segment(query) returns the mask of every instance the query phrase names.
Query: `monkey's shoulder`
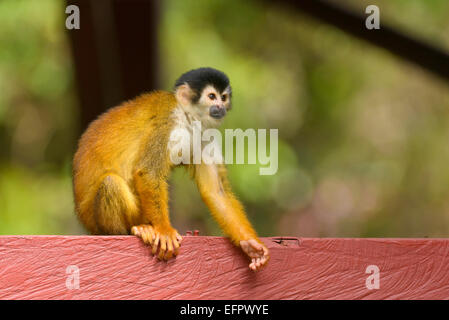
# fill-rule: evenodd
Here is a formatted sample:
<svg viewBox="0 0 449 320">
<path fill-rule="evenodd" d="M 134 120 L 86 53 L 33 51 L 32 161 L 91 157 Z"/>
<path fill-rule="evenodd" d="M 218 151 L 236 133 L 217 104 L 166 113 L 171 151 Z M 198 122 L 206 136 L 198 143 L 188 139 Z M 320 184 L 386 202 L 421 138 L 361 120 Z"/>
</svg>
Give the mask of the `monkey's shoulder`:
<svg viewBox="0 0 449 320">
<path fill-rule="evenodd" d="M 111 125 L 117 124 L 124 125 L 143 124 L 150 120 L 163 119 L 169 116 L 177 106 L 177 102 L 173 93 L 165 91 L 154 91 L 152 92 L 144 93 L 136 97 L 108 110 L 99 117 L 97 122 L 103 122 L 104 124 Z"/>
<path fill-rule="evenodd" d="M 166 91 L 159 90 L 154 92 L 145 93 L 137 97 L 133 100 L 131 102 L 132 107 L 140 111 L 144 111 L 145 113 L 157 116 L 166 116 L 170 114 L 177 106 L 177 102 L 174 94 Z"/>
<path fill-rule="evenodd" d="M 153 91 L 155 92 L 144 93 L 133 99 L 123 103 L 106 111 L 95 120 L 91 122 L 79 141 L 79 148 L 80 152 L 83 150 L 90 151 L 95 150 L 100 151 L 110 144 L 111 148 L 119 150 L 126 148 L 132 145 L 131 141 L 138 143 L 138 140 L 155 134 L 151 128 L 158 127 L 160 132 L 168 131 L 171 123 L 171 115 L 177 104 L 174 94 L 166 91 Z"/>
</svg>

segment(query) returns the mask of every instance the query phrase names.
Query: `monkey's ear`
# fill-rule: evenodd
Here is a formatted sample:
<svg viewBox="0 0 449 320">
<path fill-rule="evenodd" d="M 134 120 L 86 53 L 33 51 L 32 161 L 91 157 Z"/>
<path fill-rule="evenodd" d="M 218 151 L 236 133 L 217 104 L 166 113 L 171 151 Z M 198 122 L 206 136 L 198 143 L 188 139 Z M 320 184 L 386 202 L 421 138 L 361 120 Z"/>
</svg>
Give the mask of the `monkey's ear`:
<svg viewBox="0 0 449 320">
<path fill-rule="evenodd" d="M 195 94 L 191 87 L 186 83 L 177 87 L 175 93 L 176 98 L 180 104 L 185 106 L 190 105 L 192 101 Z"/>
</svg>

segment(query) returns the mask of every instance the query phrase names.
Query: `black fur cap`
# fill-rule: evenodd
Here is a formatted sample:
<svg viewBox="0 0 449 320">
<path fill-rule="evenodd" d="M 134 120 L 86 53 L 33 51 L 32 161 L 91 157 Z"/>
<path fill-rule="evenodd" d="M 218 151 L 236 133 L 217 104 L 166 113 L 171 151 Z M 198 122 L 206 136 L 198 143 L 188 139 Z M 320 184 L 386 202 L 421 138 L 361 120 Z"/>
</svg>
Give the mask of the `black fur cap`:
<svg viewBox="0 0 449 320">
<path fill-rule="evenodd" d="M 226 74 L 218 70 L 209 67 L 207 68 L 200 68 L 189 71 L 181 75 L 175 83 L 175 90 L 180 86 L 187 83 L 196 95 L 193 102 L 197 102 L 203 89 L 208 85 L 214 86 L 220 93 L 224 91 L 230 84 L 229 79 Z"/>
</svg>

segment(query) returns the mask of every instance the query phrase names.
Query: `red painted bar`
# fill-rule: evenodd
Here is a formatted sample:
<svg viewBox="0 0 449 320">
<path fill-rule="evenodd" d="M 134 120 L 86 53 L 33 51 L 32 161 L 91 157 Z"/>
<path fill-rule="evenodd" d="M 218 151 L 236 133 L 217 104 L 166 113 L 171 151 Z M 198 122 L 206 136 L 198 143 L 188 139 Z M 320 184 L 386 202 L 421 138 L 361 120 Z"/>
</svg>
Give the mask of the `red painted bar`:
<svg viewBox="0 0 449 320">
<path fill-rule="evenodd" d="M 293 238 L 289 237 L 262 238 L 272 253 L 269 265 L 259 273 L 249 271 L 247 258 L 225 238 L 217 237 L 185 236 L 182 245 L 180 255 L 173 260 L 166 262 L 158 261 L 138 239 L 132 236 L 0 236 L 0 299 L 449 299 L 449 239 L 371 239 Z M 79 274 L 79 289 L 75 284 Z"/>
</svg>

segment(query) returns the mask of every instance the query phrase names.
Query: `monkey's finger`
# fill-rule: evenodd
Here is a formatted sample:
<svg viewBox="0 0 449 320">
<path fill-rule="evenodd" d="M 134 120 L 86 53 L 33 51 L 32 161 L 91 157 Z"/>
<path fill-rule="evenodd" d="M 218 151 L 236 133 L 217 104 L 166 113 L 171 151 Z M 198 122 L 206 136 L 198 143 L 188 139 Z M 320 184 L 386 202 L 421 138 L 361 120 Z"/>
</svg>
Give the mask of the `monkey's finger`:
<svg viewBox="0 0 449 320">
<path fill-rule="evenodd" d="M 255 259 L 252 259 L 252 261 L 249 266 L 251 270 L 256 271 L 256 268 Z"/>
<path fill-rule="evenodd" d="M 155 239 L 155 234 L 153 228 L 149 228 L 148 231 L 149 236 L 151 240 L 151 242 L 152 244 Z"/>
<path fill-rule="evenodd" d="M 146 230 L 142 230 L 144 231 L 141 231 L 139 235 L 142 239 L 145 244 L 148 244 L 149 242 L 148 234 L 147 234 Z"/>
<path fill-rule="evenodd" d="M 268 256 L 269 251 L 267 247 L 263 245 L 262 244 L 262 248 L 261 252 L 262 252 L 264 256 Z"/>
<path fill-rule="evenodd" d="M 178 240 L 178 242 L 180 246 L 183 239 L 182 236 L 178 233 L 176 235 L 177 242 Z"/>
<path fill-rule="evenodd" d="M 157 234 L 155 240 L 153 244 L 152 250 L 152 254 L 155 255 L 157 251 L 159 244 L 160 239 L 159 234 Z"/>
<path fill-rule="evenodd" d="M 137 226 L 133 226 L 131 230 L 131 233 L 134 235 L 139 236 L 140 234 L 140 230 Z"/>
<path fill-rule="evenodd" d="M 174 254 L 175 256 L 179 254 L 179 249 L 180 245 L 179 244 L 176 236 L 172 238 L 173 245 L 174 249 Z"/>
<path fill-rule="evenodd" d="M 261 266 L 261 258 L 257 258 L 256 261 L 256 266 L 258 270 Z"/>
<path fill-rule="evenodd" d="M 151 245 L 153 244 L 154 238 L 154 233 L 153 235 L 152 230 L 151 228 L 147 228 L 146 227 L 145 232 L 147 238 L 147 242 Z"/>
<path fill-rule="evenodd" d="M 166 243 L 166 239 L 163 235 L 161 238 L 160 236 L 160 247 L 158 257 L 159 260 L 163 260 L 164 258 L 165 253 L 167 248 Z"/>
<path fill-rule="evenodd" d="M 167 238 L 167 250 L 164 258 L 167 260 L 171 259 L 173 257 L 174 247 L 173 249 L 172 239 L 168 237 Z"/>
<path fill-rule="evenodd" d="M 270 258 L 269 252 L 268 247 L 267 249 L 264 245 L 263 247 L 263 253 L 264 253 L 263 257 L 265 260 L 265 262 L 268 262 Z"/>
</svg>

